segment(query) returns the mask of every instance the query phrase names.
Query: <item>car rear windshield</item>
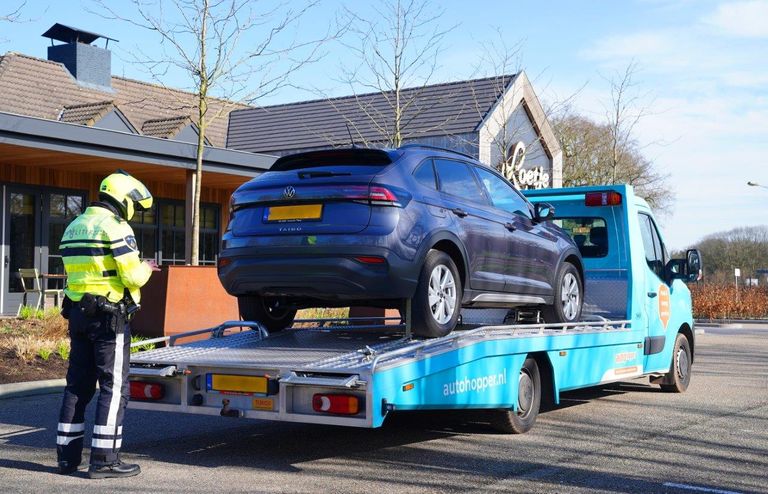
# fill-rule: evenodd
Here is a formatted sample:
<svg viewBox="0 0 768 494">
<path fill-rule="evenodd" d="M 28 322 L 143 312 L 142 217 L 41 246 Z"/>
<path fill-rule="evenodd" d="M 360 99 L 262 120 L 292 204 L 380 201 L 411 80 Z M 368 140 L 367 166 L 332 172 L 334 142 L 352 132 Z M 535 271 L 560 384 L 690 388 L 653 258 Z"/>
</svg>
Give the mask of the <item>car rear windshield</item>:
<svg viewBox="0 0 768 494">
<path fill-rule="evenodd" d="M 372 149 L 344 149 L 340 150 L 319 151 L 295 154 L 282 157 L 275 162 L 270 169 L 270 171 L 288 171 L 309 168 L 333 166 L 379 166 L 382 168 L 387 166 L 393 162 L 392 156 L 387 151 Z"/>
<path fill-rule="evenodd" d="M 577 217 L 573 218 L 560 218 L 553 220 L 555 224 L 563 229 L 572 237 L 578 248 L 583 258 L 599 258 L 607 256 L 609 248 L 608 234 L 605 219 L 598 217 Z"/>
</svg>

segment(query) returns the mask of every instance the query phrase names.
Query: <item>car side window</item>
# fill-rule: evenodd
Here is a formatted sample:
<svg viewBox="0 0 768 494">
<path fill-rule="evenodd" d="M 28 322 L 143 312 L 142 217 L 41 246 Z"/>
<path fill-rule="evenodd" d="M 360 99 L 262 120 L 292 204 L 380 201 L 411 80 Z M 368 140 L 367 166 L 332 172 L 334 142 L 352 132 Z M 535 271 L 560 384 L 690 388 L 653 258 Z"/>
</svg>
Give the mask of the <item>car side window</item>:
<svg viewBox="0 0 768 494">
<path fill-rule="evenodd" d="M 646 260 L 651 270 L 655 272 L 660 278 L 664 277 L 665 254 L 663 244 L 662 244 L 656 228 L 651 217 L 645 214 L 639 213 L 638 217 L 639 219 Z"/>
<path fill-rule="evenodd" d="M 438 177 L 440 190 L 445 193 L 459 197 L 469 201 L 482 204 L 486 203 L 486 199 L 468 165 L 459 161 L 436 159 L 434 161 Z"/>
<path fill-rule="evenodd" d="M 431 159 L 427 159 L 418 166 L 414 172 L 413 175 L 417 182 L 432 189 L 437 189 L 437 183 L 435 174 L 433 164 Z"/>
<path fill-rule="evenodd" d="M 516 190 L 501 178 L 490 171 L 477 166 L 475 168 L 481 181 L 487 192 L 490 199 L 494 206 L 508 212 L 522 215 L 528 218 L 531 218 L 530 208 L 527 202 L 518 194 Z"/>
</svg>

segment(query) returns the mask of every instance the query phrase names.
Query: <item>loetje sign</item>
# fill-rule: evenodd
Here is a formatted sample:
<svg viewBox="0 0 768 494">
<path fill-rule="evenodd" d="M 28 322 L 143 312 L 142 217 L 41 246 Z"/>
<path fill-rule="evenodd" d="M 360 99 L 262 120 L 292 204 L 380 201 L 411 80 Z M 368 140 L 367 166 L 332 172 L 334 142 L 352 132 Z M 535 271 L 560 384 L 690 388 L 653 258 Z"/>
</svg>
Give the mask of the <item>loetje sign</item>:
<svg viewBox="0 0 768 494">
<path fill-rule="evenodd" d="M 548 172 L 541 166 L 525 169 L 523 166 L 526 155 L 526 145 L 521 141 L 513 147 L 508 164 L 503 168 L 505 177 L 514 184 L 517 189 L 541 189 L 549 186 L 550 176 Z"/>
</svg>

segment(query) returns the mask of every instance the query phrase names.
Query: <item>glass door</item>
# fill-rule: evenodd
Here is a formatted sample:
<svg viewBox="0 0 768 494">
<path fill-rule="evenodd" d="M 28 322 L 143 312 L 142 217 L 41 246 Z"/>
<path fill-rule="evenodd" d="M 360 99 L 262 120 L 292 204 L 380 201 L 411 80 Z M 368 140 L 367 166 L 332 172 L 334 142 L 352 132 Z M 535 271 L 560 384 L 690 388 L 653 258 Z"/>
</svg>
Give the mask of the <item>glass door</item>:
<svg viewBox="0 0 768 494">
<path fill-rule="evenodd" d="M 17 186 L 5 186 L 5 206 L 3 214 L 3 233 L 4 239 L 2 253 L 2 314 L 15 314 L 23 299 L 23 290 L 19 276 L 19 268 L 36 268 L 40 274 L 64 274 L 63 265 L 59 251 L 59 246 L 65 227 L 84 210 L 85 194 L 78 191 L 58 191 Z M 42 279 L 43 288 L 63 288 L 64 279 L 52 277 Z M 27 303 L 33 304 L 37 303 L 37 298 L 33 296 Z"/>
<path fill-rule="evenodd" d="M 3 263 L 3 303 L 3 312 L 15 314 L 22 301 L 23 291 L 18 269 L 27 268 L 41 269 L 39 251 L 41 243 L 40 230 L 40 216 L 41 196 L 39 191 L 13 187 L 6 187 L 6 205 L 4 222 L 5 230 L 5 245 Z M 29 303 L 37 302 L 30 299 Z"/>
</svg>

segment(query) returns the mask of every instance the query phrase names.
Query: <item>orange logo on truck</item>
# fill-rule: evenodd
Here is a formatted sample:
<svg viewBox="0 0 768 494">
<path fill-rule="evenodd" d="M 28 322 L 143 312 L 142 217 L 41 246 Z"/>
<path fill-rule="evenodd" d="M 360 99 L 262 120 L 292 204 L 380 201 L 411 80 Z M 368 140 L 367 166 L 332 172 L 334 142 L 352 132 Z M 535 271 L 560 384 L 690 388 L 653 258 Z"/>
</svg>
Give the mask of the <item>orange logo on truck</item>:
<svg viewBox="0 0 768 494">
<path fill-rule="evenodd" d="M 663 326 L 665 330 L 666 329 L 670 319 L 671 313 L 670 297 L 670 293 L 669 288 L 664 284 L 660 284 L 658 291 L 659 316 Z"/>
</svg>

